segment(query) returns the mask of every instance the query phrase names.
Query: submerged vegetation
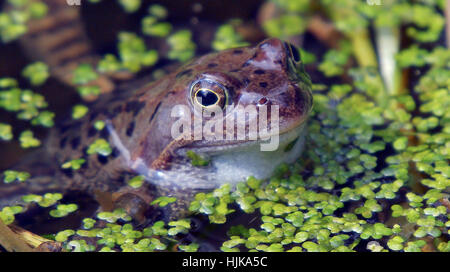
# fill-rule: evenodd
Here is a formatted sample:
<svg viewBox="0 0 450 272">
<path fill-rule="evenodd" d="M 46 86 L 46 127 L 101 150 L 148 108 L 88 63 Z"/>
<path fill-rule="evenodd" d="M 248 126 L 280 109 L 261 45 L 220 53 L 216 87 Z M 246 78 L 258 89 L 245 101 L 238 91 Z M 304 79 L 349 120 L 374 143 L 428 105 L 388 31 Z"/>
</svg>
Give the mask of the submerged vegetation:
<svg viewBox="0 0 450 272">
<path fill-rule="evenodd" d="M 263 4 L 264 21 L 259 23 L 266 35 L 294 41 L 303 35 L 313 35 L 326 51 L 322 54 L 300 50 L 308 72 L 312 71 L 314 106 L 308 125 L 307 146 L 301 157 L 292 165 L 280 165 L 271 179 L 267 181 L 250 177 L 235 187 L 225 185 L 211 192 L 197 194 L 188 209 L 204 221 L 204 228 L 219 228 L 236 214 L 247 214 L 248 222 L 241 222 L 223 230 L 229 237 L 218 246 L 222 251 L 401 251 L 407 252 L 428 251 L 450 252 L 450 221 L 450 50 L 443 45 L 445 21 L 443 14 L 445 0 L 398 1 L 308 0 L 270 0 Z M 124 210 L 98 212 L 91 217 L 84 218 L 80 227 L 47 234 L 44 240 L 60 242 L 65 251 L 202 251 L 202 242 L 209 242 L 200 234 L 196 240 L 187 239 L 194 226 L 194 217 L 168 222 L 158 221 L 144 228 L 136 226 Z M 117 54 L 106 54 L 95 68 L 84 63 L 74 71 L 73 81 L 82 97 L 99 95 L 101 89 L 91 84 L 100 74 L 121 71 L 136 73 L 165 59 L 184 62 L 194 56 L 197 47 L 190 29 L 176 27 L 167 21 L 168 11 L 162 5 L 150 5 L 142 21 L 141 33 L 121 32 L 118 37 Z M 2 77 L 0 81 L 0 109 L 16 114 L 17 119 L 24 120 L 33 126 L 53 127 L 55 114 L 47 110 L 46 98 L 32 90 L 20 88 L 17 79 Z M 12 9 L 0 13 L 0 39 L 8 43 L 26 33 L 26 22 L 31 18 L 46 16 L 46 6 L 41 2 L 9 0 Z M 248 44 L 243 33 L 238 31 L 245 19 L 230 21 L 217 28 L 210 49 L 219 50 Z M 79 208 L 75 203 L 61 203 L 62 194 L 23 196 L 26 203 L 33 202 L 42 207 L 51 207 L 48 213 L 53 217 L 72 216 Z M 17 135 L 13 134 L 12 124 L 0 123 L 0 141 L 18 141 L 23 148 L 33 148 L 42 144 L 30 128 Z M 33 86 L 44 85 L 50 73 L 45 63 L 37 62 L 24 67 L 22 76 Z M 27 211 L 22 206 L 11 206 L 0 211 L 0 219 L 5 225 L 14 224 L 16 215 Z M 106 139 L 98 138 L 86 152 L 109 156 L 112 151 Z M 5 170 L 2 183 L 29 182 L 29 173 Z M 169 50 L 163 55 L 154 49 L 148 49 L 143 36 L 166 40 Z M 125 12 L 132 13 L 145 8 L 140 1 L 119 0 Z M 90 110 L 85 105 L 73 105 L 72 118 L 81 118 Z M 177 202 L 176 198 L 162 196 L 151 203 L 163 207 Z M 84 163 L 84 159 L 74 158 L 60 167 L 76 170 Z M 127 182 L 131 188 L 140 188 L 144 179 L 138 175 Z M 201 167 L 209 163 L 193 153 L 189 155 L 193 163 Z M 325 36 L 316 28 L 317 20 L 331 29 Z M 105 124 L 100 122 L 96 128 L 102 130 Z"/>
</svg>

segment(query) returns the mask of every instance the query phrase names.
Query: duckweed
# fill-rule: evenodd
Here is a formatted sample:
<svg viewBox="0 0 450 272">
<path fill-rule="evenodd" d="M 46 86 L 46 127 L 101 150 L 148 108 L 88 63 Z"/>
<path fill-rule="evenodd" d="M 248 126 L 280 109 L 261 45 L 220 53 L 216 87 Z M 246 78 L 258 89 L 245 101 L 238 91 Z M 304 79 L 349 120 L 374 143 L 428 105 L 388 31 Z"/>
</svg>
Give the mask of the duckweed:
<svg viewBox="0 0 450 272">
<path fill-rule="evenodd" d="M 141 187 L 144 182 L 144 176 L 137 176 L 127 181 L 127 184 L 133 188 L 136 188 L 134 189 Z"/>
<path fill-rule="evenodd" d="M 15 216 L 14 215 L 23 211 L 24 210 L 23 207 L 19 206 L 12 206 L 10 207 L 4 207 L 0 212 L 0 218 L 3 222 L 4 224 L 8 225 L 14 222 L 15 218 Z"/>
<path fill-rule="evenodd" d="M 191 159 L 191 164 L 194 166 L 205 166 L 209 165 L 209 160 L 207 160 L 201 157 L 201 156 L 190 150 L 186 152 L 187 157 L 190 159 Z"/>
<path fill-rule="evenodd" d="M 103 156 L 107 156 L 111 154 L 112 152 L 112 150 L 109 143 L 104 139 L 96 139 L 88 148 L 86 152 L 90 155 L 96 153 Z"/>
<path fill-rule="evenodd" d="M 72 79 L 74 84 L 84 84 L 88 83 L 93 80 L 97 79 L 98 75 L 95 72 L 92 66 L 88 64 L 81 64 L 74 70 L 73 75 L 73 79 Z"/>
<path fill-rule="evenodd" d="M 0 123 L 0 139 L 6 141 L 8 141 L 12 139 L 13 137 L 12 129 L 11 125 L 2 123 Z"/>
<path fill-rule="evenodd" d="M 161 196 L 163 197 L 159 197 L 150 203 L 153 205 L 157 205 L 161 207 L 164 207 L 171 203 L 177 202 L 175 197 L 171 197 Z"/>
<path fill-rule="evenodd" d="M 73 212 L 77 210 L 78 208 L 79 207 L 75 204 L 59 204 L 61 205 L 57 205 L 56 209 L 50 211 L 49 214 L 53 217 L 58 217 L 56 218 L 67 216 L 68 214 Z"/>
<path fill-rule="evenodd" d="M 10 183 L 16 181 L 23 182 L 27 180 L 30 176 L 31 175 L 27 172 L 25 172 L 10 170 L 8 170 L 3 173 L 4 177 L 4 183 Z"/>
<path fill-rule="evenodd" d="M 155 50 L 147 50 L 145 45 L 144 40 L 134 33 L 128 32 L 120 32 L 119 35 L 119 41 L 118 46 L 119 54 L 121 61 L 121 65 L 132 72 L 138 72 L 142 66 L 152 66 L 157 62 L 158 58 L 158 52 Z"/>
<path fill-rule="evenodd" d="M 58 193 L 47 193 L 43 195 L 38 195 L 32 194 L 23 196 L 22 198 L 24 202 L 28 203 L 32 202 L 36 202 L 39 206 L 44 207 L 44 208 L 52 206 L 62 199 L 62 194 Z M 74 207 L 68 207 L 70 208 L 68 209 L 72 208 Z"/>
<path fill-rule="evenodd" d="M 118 0 L 118 1 L 126 12 L 131 13 L 135 12 L 140 8 L 141 4 L 141 0 Z"/>
<path fill-rule="evenodd" d="M 220 26 L 216 32 L 214 41 L 213 41 L 211 45 L 213 49 L 218 51 L 233 48 L 244 46 L 248 45 L 239 34 L 234 31 L 233 25 L 229 24 L 225 24 L 221 26 Z"/>
<path fill-rule="evenodd" d="M 66 169 L 71 168 L 73 170 L 77 170 L 81 168 L 82 166 L 86 161 L 85 159 L 76 159 L 67 162 L 62 165 L 61 168 Z"/>
<path fill-rule="evenodd" d="M 38 62 L 27 65 L 24 69 L 22 75 L 28 78 L 32 85 L 41 85 L 46 81 L 49 76 L 49 71 L 48 67 L 45 63 L 41 62 Z"/>
<path fill-rule="evenodd" d="M 171 49 L 168 54 L 168 58 L 176 60 L 182 62 L 186 61 L 190 59 L 194 56 L 196 48 L 196 44 L 192 40 L 192 33 L 188 30 L 180 30 L 170 35 L 167 39 L 168 44 L 170 45 Z"/>
<path fill-rule="evenodd" d="M 172 30 L 172 25 L 167 22 L 161 22 L 160 20 L 167 18 L 167 10 L 163 6 L 156 4 L 149 6 L 148 13 L 150 14 L 142 20 L 142 32 L 147 35 L 152 36 L 161 37 L 165 37 L 169 35 Z"/>
<path fill-rule="evenodd" d="M 72 110 L 72 118 L 75 119 L 79 119 L 85 116 L 87 113 L 89 109 L 85 105 L 81 105 L 81 104 L 79 105 L 75 105 Z"/>
<path fill-rule="evenodd" d="M 103 130 L 103 129 L 105 126 L 105 122 L 100 120 L 96 121 L 94 124 L 94 128 L 99 131 Z"/>
<path fill-rule="evenodd" d="M 19 139 L 20 143 L 23 148 L 32 148 L 37 147 L 41 145 L 41 141 L 39 139 L 35 138 L 33 132 L 30 130 L 25 130 L 20 134 Z"/>
</svg>

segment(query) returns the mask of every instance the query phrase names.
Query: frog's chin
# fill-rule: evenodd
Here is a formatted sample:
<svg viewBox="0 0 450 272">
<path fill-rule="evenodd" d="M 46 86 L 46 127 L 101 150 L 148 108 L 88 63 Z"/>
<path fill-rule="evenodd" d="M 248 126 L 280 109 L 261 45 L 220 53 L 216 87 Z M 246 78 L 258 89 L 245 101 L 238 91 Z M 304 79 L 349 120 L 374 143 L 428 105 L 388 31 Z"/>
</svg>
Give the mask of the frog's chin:
<svg viewBox="0 0 450 272">
<path fill-rule="evenodd" d="M 261 141 L 256 141 L 256 143 L 251 143 L 243 144 L 235 148 L 227 149 L 222 152 L 215 152 L 210 155 L 211 165 L 214 169 L 214 175 L 220 186 L 220 183 L 236 183 L 244 181 L 250 176 L 260 179 L 269 178 L 273 173 L 276 167 L 282 163 L 292 163 L 299 157 L 303 149 L 306 131 L 306 125 L 302 124 L 294 129 L 280 135 L 278 148 L 272 151 L 261 151 Z"/>
</svg>

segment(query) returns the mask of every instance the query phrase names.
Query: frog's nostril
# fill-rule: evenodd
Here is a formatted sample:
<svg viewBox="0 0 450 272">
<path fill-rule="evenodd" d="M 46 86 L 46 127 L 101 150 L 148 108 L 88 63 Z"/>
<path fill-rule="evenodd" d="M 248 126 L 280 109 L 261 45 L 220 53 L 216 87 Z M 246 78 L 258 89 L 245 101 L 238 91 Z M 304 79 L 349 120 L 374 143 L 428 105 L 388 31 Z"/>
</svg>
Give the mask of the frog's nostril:
<svg viewBox="0 0 450 272">
<path fill-rule="evenodd" d="M 268 99 L 266 97 L 262 97 L 258 102 L 258 105 L 262 106 L 263 105 L 267 104 L 268 103 Z"/>
</svg>

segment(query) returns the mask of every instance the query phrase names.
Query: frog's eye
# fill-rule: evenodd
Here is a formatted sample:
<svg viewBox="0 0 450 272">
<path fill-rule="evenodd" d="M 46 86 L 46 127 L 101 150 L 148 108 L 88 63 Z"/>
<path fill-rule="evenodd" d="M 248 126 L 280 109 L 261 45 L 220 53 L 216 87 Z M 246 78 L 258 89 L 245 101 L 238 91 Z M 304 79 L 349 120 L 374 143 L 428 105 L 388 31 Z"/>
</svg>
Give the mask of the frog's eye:
<svg viewBox="0 0 450 272">
<path fill-rule="evenodd" d="M 225 87 L 218 83 L 208 80 L 198 80 L 192 84 L 191 91 L 190 90 L 191 100 L 193 105 L 202 109 L 210 109 L 216 106 L 220 107 L 220 108 L 224 109 L 227 104 L 228 100 L 228 95 Z"/>
<path fill-rule="evenodd" d="M 300 53 L 297 48 L 293 45 L 285 42 L 285 47 L 288 53 L 289 58 L 293 60 L 296 64 L 297 63 L 301 61 Z"/>
</svg>

